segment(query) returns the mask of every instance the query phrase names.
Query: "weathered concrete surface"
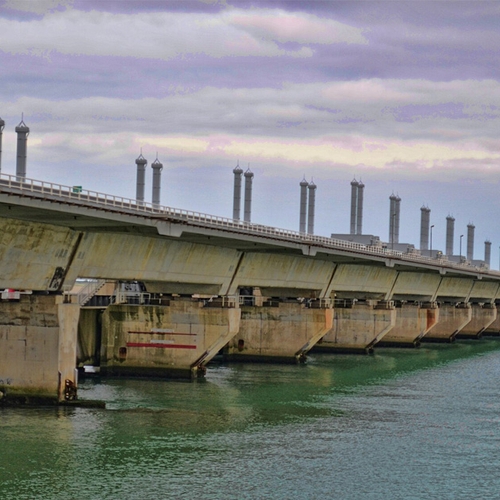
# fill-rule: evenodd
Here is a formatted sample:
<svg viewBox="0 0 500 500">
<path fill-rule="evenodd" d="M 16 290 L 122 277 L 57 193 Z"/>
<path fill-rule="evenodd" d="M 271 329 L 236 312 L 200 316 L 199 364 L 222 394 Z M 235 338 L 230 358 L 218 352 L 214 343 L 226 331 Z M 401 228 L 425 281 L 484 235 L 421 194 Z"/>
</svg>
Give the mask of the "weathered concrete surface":
<svg viewBox="0 0 500 500">
<path fill-rule="evenodd" d="M 335 308 L 334 313 L 333 328 L 314 346 L 313 350 L 318 351 L 338 351 L 367 352 L 390 331 L 396 325 L 396 311 L 394 307 L 390 308 L 376 309 L 372 304 L 356 304 L 351 308 Z"/>
<path fill-rule="evenodd" d="M 110 305 L 104 312 L 102 319 L 102 347 L 101 370 L 104 374 L 117 375 L 148 375 L 155 376 L 189 378 L 204 370 L 205 365 L 239 330 L 240 308 L 203 307 L 203 302 L 189 299 L 183 300 L 179 299 L 171 302 L 169 306 Z"/>
<path fill-rule="evenodd" d="M 245 253 L 227 294 L 232 295 L 236 293 L 238 287 L 259 286 L 264 296 L 287 297 L 318 297 L 325 294 L 332 274 L 336 266 L 331 262 L 313 259 L 300 256 L 291 256 L 260 253 Z"/>
<path fill-rule="evenodd" d="M 496 305 L 497 311 L 497 316 L 494 322 L 492 323 L 484 330 L 483 335 L 488 336 L 500 336 L 500 315 L 498 311 L 500 305 Z"/>
<path fill-rule="evenodd" d="M 58 389 L 58 400 L 63 401 L 66 399 L 74 399 L 77 393 L 73 394 L 72 387 L 76 390 L 77 386 L 76 361 L 77 355 L 77 340 L 80 308 L 79 304 L 63 303 L 58 303 L 58 309 L 59 331 L 58 358 L 58 367 L 60 383 Z M 69 393 L 67 392 L 69 383 Z M 62 297 L 57 298 L 62 299 Z"/>
<path fill-rule="evenodd" d="M 481 303 L 493 303 L 495 298 L 498 296 L 499 288 L 498 283 L 493 282 L 489 282 L 481 280 L 475 280 L 471 291 L 469 297 L 470 302 Z"/>
<path fill-rule="evenodd" d="M 293 362 L 302 361 L 306 353 L 333 327 L 333 308 L 306 308 L 305 304 L 295 303 L 284 303 L 278 302 L 277 307 L 255 306 L 241 306 L 241 313 L 240 330 L 224 349 L 224 355 L 227 360 L 264 360 L 286 362 Z"/>
<path fill-rule="evenodd" d="M 437 291 L 442 278 L 437 274 L 418 272 L 399 272 L 390 296 L 386 297 L 386 300 L 400 300 L 426 302 L 431 302 Z"/>
<path fill-rule="evenodd" d="M 82 308 L 78 328 L 77 364 L 78 368 L 87 365 L 96 366 L 100 365 L 101 328 L 102 311 L 95 308 L 90 309 Z"/>
<path fill-rule="evenodd" d="M 78 246 L 79 234 L 69 229 L 51 225 L 0 218 L 0 289 L 11 288 L 15 289 L 44 290 L 58 290 L 68 266 Z"/>
<path fill-rule="evenodd" d="M 330 286 L 330 290 L 335 293 L 337 298 L 358 299 L 374 299 L 383 300 L 391 291 L 397 276 L 397 272 L 392 269 L 377 266 L 346 264 L 339 264 L 336 269 Z"/>
<path fill-rule="evenodd" d="M 401 307 L 396 307 L 396 324 L 382 339 L 376 346 L 418 346 L 422 337 L 432 328 L 437 324 L 439 317 L 439 310 L 437 306 L 421 306 L 418 304 L 402 304 Z"/>
<path fill-rule="evenodd" d="M 222 247 L 156 238 L 150 236 L 133 234 L 99 233 L 86 233 L 82 239 L 66 280 L 73 285 L 77 277 L 90 277 L 100 279 L 112 279 L 163 282 L 163 290 L 178 293 L 193 293 L 193 284 L 197 293 L 210 293 L 219 294 L 220 289 L 229 287 L 241 255 L 238 251 Z M 168 283 L 174 286 L 169 291 Z M 187 285 L 186 291 L 181 287 Z"/>
<path fill-rule="evenodd" d="M 76 327 L 79 307 L 75 305 L 57 304 L 55 300 L 62 297 L 38 295 L 22 295 L 19 302 L 0 302 L 0 391 L 5 395 L 5 399 L 14 399 L 21 403 L 46 402 L 56 403 L 65 400 L 65 380 L 69 380 L 76 387 L 75 363 L 76 359 Z"/>
<path fill-rule="evenodd" d="M 452 342 L 456 336 L 472 319 L 472 309 L 469 304 L 458 307 L 454 304 L 439 304 L 439 318 L 437 324 L 420 340 L 423 342 Z"/>
<path fill-rule="evenodd" d="M 434 300 L 442 302 L 468 302 L 470 294 L 474 285 L 474 280 L 466 278 L 450 277 L 445 276 L 442 279 L 436 294 Z"/>
<path fill-rule="evenodd" d="M 482 306 L 478 304 L 472 304 L 472 320 L 457 333 L 457 338 L 480 338 L 484 330 L 490 326 L 495 320 L 497 316 L 497 310 L 494 305 L 486 304 Z"/>
</svg>

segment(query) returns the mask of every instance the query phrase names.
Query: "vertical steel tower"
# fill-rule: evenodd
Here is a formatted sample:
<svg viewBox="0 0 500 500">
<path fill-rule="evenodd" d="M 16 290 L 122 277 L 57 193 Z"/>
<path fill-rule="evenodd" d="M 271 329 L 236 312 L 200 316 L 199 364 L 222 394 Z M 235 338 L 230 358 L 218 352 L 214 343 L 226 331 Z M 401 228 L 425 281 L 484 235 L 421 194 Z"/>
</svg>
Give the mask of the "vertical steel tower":
<svg viewBox="0 0 500 500">
<path fill-rule="evenodd" d="M 252 185 L 254 174 L 251 172 L 249 166 L 247 170 L 244 174 L 245 180 L 245 187 L 244 210 L 244 222 L 251 222 L 251 215 L 252 193 Z"/>
<path fill-rule="evenodd" d="M 446 254 L 447 256 L 451 256 L 453 255 L 454 231 L 454 227 L 455 219 L 453 216 L 449 215 L 446 218 Z"/>
<path fill-rule="evenodd" d="M 241 200 L 241 194 L 242 178 L 243 170 L 239 167 L 239 160 L 236 167 L 233 170 L 234 178 L 233 201 L 233 220 L 240 220 Z"/>
<path fill-rule="evenodd" d="M 2 153 L 2 144 L 3 132 L 5 125 L 5 121 L 0 118 L 0 174 L 1 172 Z"/>
<path fill-rule="evenodd" d="M 20 124 L 14 129 L 17 134 L 17 153 L 16 174 L 17 180 L 20 181 L 26 177 L 27 151 L 27 140 L 29 133 L 30 129 L 27 127 L 22 118 Z"/>
<path fill-rule="evenodd" d="M 145 179 L 147 160 L 143 157 L 141 149 L 141 153 L 135 161 L 137 168 L 136 193 L 136 200 L 140 202 L 141 205 L 144 201 L 145 195 Z"/>
<path fill-rule="evenodd" d="M 356 234 L 357 215 L 358 199 L 358 188 L 359 184 L 355 178 L 351 181 L 351 203 L 350 226 L 350 234 L 352 235 Z"/>
<path fill-rule="evenodd" d="M 420 244 L 420 249 L 425 251 L 429 249 L 429 242 L 430 220 L 430 214 L 431 210 L 425 206 L 421 206 L 421 221 Z"/>
<path fill-rule="evenodd" d="M 315 208 L 315 192 L 317 187 L 311 179 L 311 181 L 308 186 L 309 193 L 308 210 L 308 222 L 307 233 L 313 236 L 314 232 L 314 228 Z"/>
<path fill-rule="evenodd" d="M 153 172 L 152 198 L 152 202 L 154 206 L 158 207 L 160 205 L 161 191 L 161 172 L 163 168 L 163 164 L 159 161 L 157 156 L 155 161 L 151 165 Z"/>
<path fill-rule="evenodd" d="M 300 184 L 300 208 L 299 231 L 301 233 L 306 233 L 307 208 L 308 198 L 308 188 L 309 184 L 304 177 Z"/>
<path fill-rule="evenodd" d="M 475 227 L 473 223 L 469 223 L 467 226 L 467 260 L 471 261 L 473 260 L 474 242 L 474 237 Z"/>
</svg>

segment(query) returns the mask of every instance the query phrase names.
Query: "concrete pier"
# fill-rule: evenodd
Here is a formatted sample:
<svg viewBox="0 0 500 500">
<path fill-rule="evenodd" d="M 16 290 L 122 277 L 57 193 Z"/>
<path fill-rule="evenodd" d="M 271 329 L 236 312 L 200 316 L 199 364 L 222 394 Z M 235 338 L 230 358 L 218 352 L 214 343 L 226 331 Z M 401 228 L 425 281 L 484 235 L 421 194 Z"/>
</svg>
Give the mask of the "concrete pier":
<svg viewBox="0 0 500 500">
<path fill-rule="evenodd" d="M 500 315 L 498 311 L 499 307 L 498 303 L 495 307 L 497 308 L 497 316 L 494 322 L 489 325 L 483 332 L 483 336 L 500 336 Z"/>
<path fill-rule="evenodd" d="M 476 339 L 481 337 L 483 333 L 497 318 L 497 310 L 495 306 L 491 304 L 486 304 L 482 305 L 478 304 L 472 304 L 472 316 L 471 321 L 458 332 L 457 337 L 463 339 L 467 338 Z"/>
<path fill-rule="evenodd" d="M 102 314 L 102 327 L 101 372 L 110 375 L 149 376 L 191 378 L 204 373 L 206 365 L 239 330 L 240 312 L 233 301 L 223 298 L 218 301 L 207 302 L 190 298 L 177 298 L 168 305 L 111 305 Z"/>
<path fill-rule="evenodd" d="M 304 361 L 306 353 L 333 327 L 333 310 L 328 302 L 318 300 L 299 303 L 267 300 L 260 306 L 241 306 L 241 318 L 239 331 L 224 349 L 224 358 L 230 361 L 259 361 L 298 362 Z"/>
<path fill-rule="evenodd" d="M 439 315 L 439 310 L 436 303 L 424 305 L 417 303 L 411 303 L 409 304 L 402 304 L 396 307 L 396 322 L 394 327 L 377 344 L 377 346 L 406 347 L 418 347 L 422 338 L 428 332 L 438 323 Z"/>
<path fill-rule="evenodd" d="M 23 404 L 55 404 L 75 398 L 77 389 L 76 360 L 77 329 L 79 312 L 79 305 L 62 303 L 62 296 L 46 295 L 20 295 L 17 301 L 0 301 L 0 400 Z"/>
<path fill-rule="evenodd" d="M 396 310 L 392 304 L 372 302 L 351 304 L 347 301 L 344 307 L 340 307 L 336 304 L 332 329 L 314 346 L 313 350 L 320 352 L 371 352 L 374 345 L 396 326 Z"/>
<path fill-rule="evenodd" d="M 472 307 L 468 304 L 462 304 L 458 305 L 452 304 L 439 304 L 439 318 L 436 325 L 420 340 L 423 342 L 453 342 L 456 336 L 472 319 Z"/>
</svg>

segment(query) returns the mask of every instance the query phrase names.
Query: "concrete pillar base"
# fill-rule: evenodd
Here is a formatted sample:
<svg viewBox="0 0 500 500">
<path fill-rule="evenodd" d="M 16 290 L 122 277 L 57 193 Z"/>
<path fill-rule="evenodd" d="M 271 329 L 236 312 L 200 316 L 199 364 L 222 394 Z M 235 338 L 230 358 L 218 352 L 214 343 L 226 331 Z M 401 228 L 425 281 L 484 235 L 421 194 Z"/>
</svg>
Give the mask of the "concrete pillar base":
<svg viewBox="0 0 500 500">
<path fill-rule="evenodd" d="M 396 311 L 392 305 L 388 303 L 378 304 L 363 304 L 355 303 L 352 307 L 340 308 L 335 308 L 334 315 L 333 327 L 313 349 L 317 352 L 368 352 L 396 325 Z"/>
<path fill-rule="evenodd" d="M 377 343 L 377 346 L 384 347 L 419 347 L 422 339 L 430 329 L 437 324 L 439 316 L 439 310 L 435 304 L 430 304 L 426 306 L 417 303 L 413 304 L 402 304 L 400 307 L 396 307 L 396 323 L 393 329 L 385 335 L 381 341 Z"/>
<path fill-rule="evenodd" d="M 69 399 L 76 399 L 77 378 L 76 367 L 76 335 L 79 311 L 79 306 L 74 304 L 62 304 L 62 297 L 51 295 L 21 295 L 18 301 L 0 301 L 0 404 L 22 404 L 37 405 L 58 404 Z"/>
<path fill-rule="evenodd" d="M 102 324 L 101 373 L 110 376 L 147 376 L 190 379 L 205 375 L 205 365 L 238 333 L 241 312 L 234 301 L 206 301 L 188 298 L 180 298 L 171 301 L 169 305 L 111 305 L 102 314 Z"/>
<path fill-rule="evenodd" d="M 495 320 L 483 331 L 483 336 L 491 336 L 496 337 L 500 336 L 500 315 L 498 312 L 499 305 L 496 306 L 497 312 L 497 316 Z"/>
<path fill-rule="evenodd" d="M 439 304 L 439 320 L 421 340 L 423 342 L 438 342 L 449 343 L 454 341 L 457 335 L 472 319 L 472 310 L 469 304 L 464 304 L 457 306 L 454 304 Z"/>
<path fill-rule="evenodd" d="M 462 329 L 458 333 L 456 337 L 458 339 L 477 339 L 481 338 L 483 333 L 497 318 L 497 311 L 496 307 L 487 304 L 483 305 L 477 304 L 472 304 L 472 317 L 470 322 Z"/>
<path fill-rule="evenodd" d="M 308 351 L 331 329 L 333 322 L 333 312 L 328 303 L 321 304 L 319 300 L 317 305 L 325 307 L 312 307 L 296 302 L 277 302 L 272 306 L 241 306 L 241 312 L 240 330 L 224 349 L 224 358 L 228 361 L 251 361 L 289 363 L 299 363 L 304 362 Z"/>
</svg>

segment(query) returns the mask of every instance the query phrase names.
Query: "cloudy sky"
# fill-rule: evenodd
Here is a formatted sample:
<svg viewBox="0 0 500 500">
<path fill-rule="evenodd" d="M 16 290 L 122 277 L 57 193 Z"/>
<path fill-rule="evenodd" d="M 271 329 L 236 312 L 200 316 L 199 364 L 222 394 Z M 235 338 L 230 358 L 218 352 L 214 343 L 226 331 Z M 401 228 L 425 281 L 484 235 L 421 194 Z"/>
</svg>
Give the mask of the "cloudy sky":
<svg viewBox="0 0 500 500">
<path fill-rule="evenodd" d="M 142 149 L 148 164 L 146 199 L 151 201 L 151 164 L 157 156 L 163 164 L 161 204 L 231 218 L 233 173 L 236 162 L 254 172 L 252 222 L 299 230 L 299 183 L 304 176 L 317 185 L 315 234 L 349 233 L 350 182 L 354 177 L 366 184 L 363 232 L 389 239 L 389 195 L 396 193 L 402 198 L 400 241 L 420 244 L 420 207 L 427 205 L 431 210 L 434 248 L 445 250 L 446 215 L 455 216 L 455 253 L 459 254 L 459 238 L 470 221 L 476 225 L 474 258 L 484 258 L 484 239 L 492 240 L 492 267 L 498 269 L 500 238 L 500 57 L 500 2 L 464 1 L 303 1 L 175 0 L 0 0 L 0 117 L 7 123 L 3 135 L 2 173 L 15 174 L 16 140 L 14 129 L 23 114 L 29 129 L 27 177 L 133 198 L 135 194 L 136 159 Z"/>
</svg>

